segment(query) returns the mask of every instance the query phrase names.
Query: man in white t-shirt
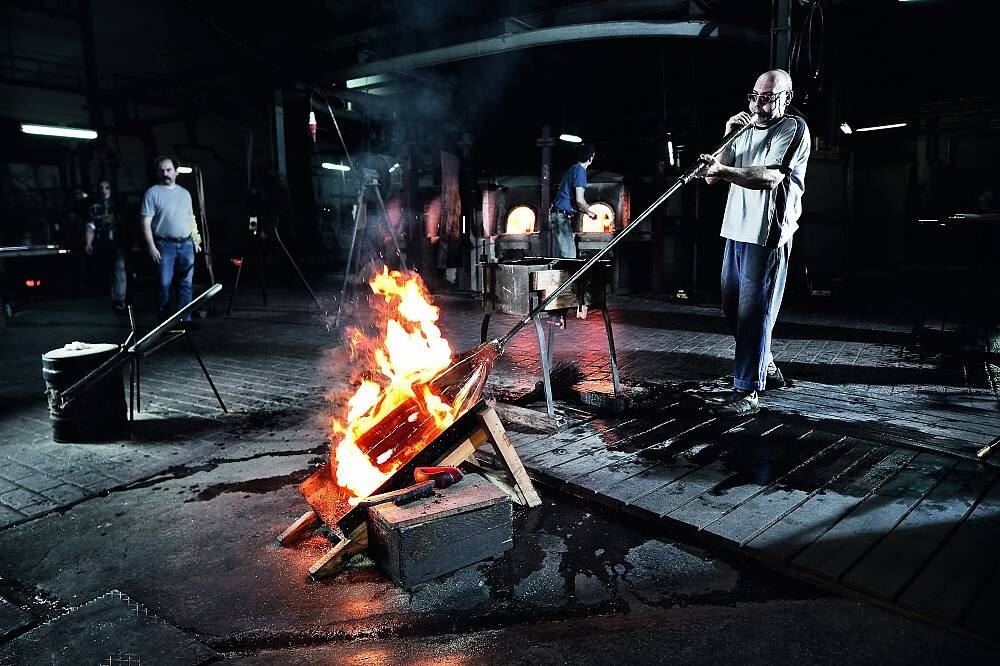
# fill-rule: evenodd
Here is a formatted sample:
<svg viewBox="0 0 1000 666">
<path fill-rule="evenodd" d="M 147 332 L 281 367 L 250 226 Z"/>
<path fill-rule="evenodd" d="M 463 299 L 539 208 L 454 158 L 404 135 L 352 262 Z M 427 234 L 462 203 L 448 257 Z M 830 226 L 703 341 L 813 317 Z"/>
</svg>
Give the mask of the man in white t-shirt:
<svg viewBox="0 0 1000 666">
<path fill-rule="evenodd" d="M 177 311 L 191 302 L 195 252 L 201 252 L 200 239 L 194 217 L 192 199 L 188 191 L 176 183 L 177 172 L 174 160 L 166 156 L 158 156 L 155 161 L 155 166 L 161 182 L 149 188 L 144 194 L 140 213 L 143 233 L 149 256 L 158 266 L 158 284 L 157 307 L 161 321 L 177 310 L 168 310 L 172 284 L 176 281 L 178 288 Z"/>
<path fill-rule="evenodd" d="M 749 415 L 759 411 L 759 391 L 784 386 L 785 382 L 771 355 L 771 335 L 783 295 L 794 234 L 800 214 L 806 168 L 810 152 L 810 133 L 803 118 L 784 113 L 793 96 L 791 79 L 787 72 L 777 69 L 760 74 L 749 97 L 749 112 L 743 111 L 728 119 L 725 134 L 753 122 L 753 128 L 741 134 L 719 158 L 705 153 L 699 157 L 705 166 L 699 174 L 710 184 L 722 181 L 731 184 L 720 236 L 726 239 L 722 268 L 722 306 L 736 340 L 733 393 L 712 408 L 718 415 Z"/>
</svg>

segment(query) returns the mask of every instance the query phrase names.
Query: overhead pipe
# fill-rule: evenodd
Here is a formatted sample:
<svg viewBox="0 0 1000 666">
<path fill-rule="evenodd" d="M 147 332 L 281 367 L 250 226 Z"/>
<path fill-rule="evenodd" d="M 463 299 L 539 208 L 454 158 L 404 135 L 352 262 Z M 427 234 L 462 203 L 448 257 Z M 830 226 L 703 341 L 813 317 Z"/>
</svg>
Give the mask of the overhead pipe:
<svg viewBox="0 0 1000 666">
<path fill-rule="evenodd" d="M 706 21 L 616 21 L 580 24 L 539 29 L 478 40 L 385 59 L 337 70 L 330 76 L 334 81 L 341 81 L 368 76 L 403 72 L 424 67 L 536 47 L 583 41 L 628 38 L 661 37 L 731 40 L 753 45 L 765 45 L 769 42 L 763 33 L 746 27 Z"/>
</svg>

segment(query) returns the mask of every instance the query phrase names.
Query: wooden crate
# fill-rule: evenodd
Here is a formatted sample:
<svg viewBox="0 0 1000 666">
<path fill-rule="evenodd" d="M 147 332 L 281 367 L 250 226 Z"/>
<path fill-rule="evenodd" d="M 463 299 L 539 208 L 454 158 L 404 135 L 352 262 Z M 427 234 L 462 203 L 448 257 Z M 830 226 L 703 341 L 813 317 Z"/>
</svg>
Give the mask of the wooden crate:
<svg viewBox="0 0 1000 666">
<path fill-rule="evenodd" d="M 403 505 L 384 504 L 369 508 L 369 553 L 384 571 L 402 588 L 411 589 L 424 582 L 502 553 L 512 547 L 512 505 L 510 497 L 506 493 L 478 474 L 470 474 L 454 486 L 435 492 L 434 496 Z"/>
</svg>

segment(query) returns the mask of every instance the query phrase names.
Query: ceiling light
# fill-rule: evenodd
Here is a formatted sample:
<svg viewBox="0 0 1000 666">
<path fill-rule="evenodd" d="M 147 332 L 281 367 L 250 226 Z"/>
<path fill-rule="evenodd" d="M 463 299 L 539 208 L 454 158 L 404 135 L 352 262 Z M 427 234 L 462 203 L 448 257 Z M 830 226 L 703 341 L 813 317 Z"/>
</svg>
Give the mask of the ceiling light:
<svg viewBox="0 0 1000 666">
<path fill-rule="evenodd" d="M 856 129 L 855 131 L 858 132 L 875 131 L 880 130 L 897 128 L 906 126 L 908 123 L 897 123 L 893 124 L 889 124 L 876 126 L 865 127 Z"/>
<path fill-rule="evenodd" d="M 374 75 L 347 80 L 345 85 L 347 89 L 360 88 L 365 88 L 382 85 L 391 81 L 389 76 L 381 74 L 376 74 Z"/>
<path fill-rule="evenodd" d="M 23 133 L 36 135 L 91 140 L 97 138 L 98 134 L 95 130 L 52 126 L 21 123 L 21 130 Z"/>
<path fill-rule="evenodd" d="M 351 170 L 349 166 L 333 163 L 328 162 L 324 162 L 320 165 L 326 169 L 346 172 Z"/>
<path fill-rule="evenodd" d="M 853 131 L 850 125 L 846 122 L 842 122 L 839 127 L 841 131 L 845 134 L 851 134 Z"/>
<path fill-rule="evenodd" d="M 193 172 L 193 168 L 189 166 L 181 166 L 177 168 L 177 172 L 180 174 L 189 174 Z"/>
<path fill-rule="evenodd" d="M 570 143 L 582 143 L 582 138 L 578 136 L 570 134 L 564 134 L 559 135 L 559 140 Z"/>
</svg>

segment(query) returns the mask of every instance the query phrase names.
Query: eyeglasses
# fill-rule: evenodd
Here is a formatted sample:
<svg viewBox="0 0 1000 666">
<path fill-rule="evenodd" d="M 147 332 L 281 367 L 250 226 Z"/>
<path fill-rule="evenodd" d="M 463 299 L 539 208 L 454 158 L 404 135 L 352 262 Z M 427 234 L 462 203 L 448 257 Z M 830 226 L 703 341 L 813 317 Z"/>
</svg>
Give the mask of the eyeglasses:
<svg viewBox="0 0 1000 666">
<path fill-rule="evenodd" d="M 770 93 L 760 93 L 752 92 L 747 95 L 748 102 L 756 102 L 760 104 L 766 104 L 774 102 L 783 94 L 790 91 L 784 90 L 786 91 L 777 91 Z"/>
</svg>

